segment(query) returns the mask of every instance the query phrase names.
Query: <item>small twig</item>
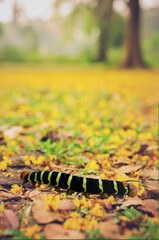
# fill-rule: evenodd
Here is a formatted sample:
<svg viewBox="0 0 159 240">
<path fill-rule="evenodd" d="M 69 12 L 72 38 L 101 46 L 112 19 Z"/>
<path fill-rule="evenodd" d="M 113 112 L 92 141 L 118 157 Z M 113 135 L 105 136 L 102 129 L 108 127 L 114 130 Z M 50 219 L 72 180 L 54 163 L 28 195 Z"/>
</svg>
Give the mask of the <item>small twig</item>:
<svg viewBox="0 0 159 240">
<path fill-rule="evenodd" d="M 16 196 L 18 197 L 12 197 L 3 199 L 2 201 L 5 202 L 13 200 L 18 200 L 22 198 L 20 197 Z"/>
<path fill-rule="evenodd" d="M 10 194 L 11 195 L 12 195 L 14 196 L 10 198 L 16 198 L 17 197 L 18 198 L 25 199 L 26 197 L 27 196 L 19 195 L 3 188 L 1 188 L 0 191 L 3 191 Z"/>
</svg>

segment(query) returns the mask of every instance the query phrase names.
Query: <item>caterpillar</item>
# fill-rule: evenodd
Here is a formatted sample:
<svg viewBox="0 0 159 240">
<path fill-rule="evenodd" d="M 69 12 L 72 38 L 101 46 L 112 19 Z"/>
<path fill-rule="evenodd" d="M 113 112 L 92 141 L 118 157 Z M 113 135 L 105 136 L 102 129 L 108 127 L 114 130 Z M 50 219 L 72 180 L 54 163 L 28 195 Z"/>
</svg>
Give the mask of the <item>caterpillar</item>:
<svg viewBox="0 0 159 240">
<path fill-rule="evenodd" d="M 83 177 L 76 176 L 71 174 L 54 171 L 23 171 L 20 176 L 20 178 L 24 181 L 23 184 L 31 181 L 33 188 L 37 182 L 39 185 L 44 184 L 55 187 L 55 191 L 59 191 L 61 187 L 63 189 L 67 189 L 67 193 L 70 195 L 74 192 L 82 192 L 87 198 L 91 194 L 100 194 L 102 198 L 107 198 L 108 196 L 107 194 L 123 195 L 127 195 L 131 197 L 135 197 L 137 195 L 137 191 L 138 191 L 135 185 L 131 183 L 129 185 L 125 180 L 124 182 L 113 180 L 102 179 L 98 179 Z"/>
</svg>

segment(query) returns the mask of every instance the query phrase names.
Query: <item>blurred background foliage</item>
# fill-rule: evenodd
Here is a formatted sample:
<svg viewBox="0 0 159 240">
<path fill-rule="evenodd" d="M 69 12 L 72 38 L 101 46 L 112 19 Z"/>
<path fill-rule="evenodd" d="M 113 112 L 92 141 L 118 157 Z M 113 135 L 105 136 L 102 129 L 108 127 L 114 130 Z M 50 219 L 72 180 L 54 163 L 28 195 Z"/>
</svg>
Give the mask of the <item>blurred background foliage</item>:
<svg viewBox="0 0 159 240">
<path fill-rule="evenodd" d="M 117 65 L 123 60 L 126 31 L 126 26 L 128 15 L 126 1 L 122 0 L 125 5 L 125 10 L 119 12 L 116 3 L 120 0 L 110 0 L 106 1 L 98 0 L 87 0 L 83 1 L 77 0 L 72 1 L 62 0 L 54 0 L 52 3 L 53 12 L 52 17 L 48 20 L 43 20 L 39 18 L 29 19 L 25 12 L 25 10 L 18 1 L 14 1 L 12 9 L 12 19 L 7 22 L 0 22 L 0 62 L 36 62 L 75 63 L 73 62 L 82 63 L 103 62 L 107 65 Z M 141 5 L 141 19 L 140 28 L 141 48 L 145 62 L 150 66 L 157 67 L 159 63 L 159 5 L 149 8 L 143 8 Z M 0 6 L 6 0 L 0 0 Z M 63 9 L 68 9 L 67 11 L 63 11 Z"/>
</svg>

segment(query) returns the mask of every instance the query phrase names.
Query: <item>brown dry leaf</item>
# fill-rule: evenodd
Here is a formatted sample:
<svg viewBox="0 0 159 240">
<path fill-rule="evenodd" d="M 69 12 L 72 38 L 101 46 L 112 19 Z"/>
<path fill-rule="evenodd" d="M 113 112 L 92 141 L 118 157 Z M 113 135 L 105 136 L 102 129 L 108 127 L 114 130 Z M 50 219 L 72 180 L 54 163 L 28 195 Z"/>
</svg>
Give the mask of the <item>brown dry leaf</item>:
<svg viewBox="0 0 159 240">
<path fill-rule="evenodd" d="M 155 181 L 149 180 L 145 182 L 146 186 L 149 190 L 153 190 L 151 189 L 156 190 L 154 189 L 158 190 L 158 181 Z"/>
<path fill-rule="evenodd" d="M 75 142 L 77 143 L 75 144 L 81 144 L 83 140 L 83 137 L 80 137 L 76 138 Z"/>
<path fill-rule="evenodd" d="M 121 159 L 116 159 L 116 163 L 115 161 L 114 166 L 119 168 L 120 167 L 124 165 L 125 166 L 126 164 L 126 166 L 130 163 L 130 159 L 127 159 L 122 157 Z M 116 168 L 115 170 L 117 170 Z"/>
<path fill-rule="evenodd" d="M 4 210 L 4 213 L 7 217 L 9 221 L 12 228 L 18 228 L 19 226 L 19 220 L 17 216 L 12 210 L 8 209 Z"/>
<path fill-rule="evenodd" d="M 128 200 L 125 200 L 123 204 L 121 205 L 124 207 L 128 207 L 134 205 L 143 205 L 142 200 L 137 196 Z"/>
<path fill-rule="evenodd" d="M 156 199 L 157 201 L 158 197 L 158 189 L 149 189 L 151 190 L 147 189 L 146 189 L 140 197 L 142 198 L 140 199 Z"/>
<path fill-rule="evenodd" d="M 64 215 L 57 212 L 47 211 L 45 208 L 46 206 L 44 201 L 36 200 L 33 205 L 32 211 L 34 219 L 40 224 L 44 224 L 49 223 L 55 221 L 63 222 L 66 216 L 64 216 Z"/>
<path fill-rule="evenodd" d="M 5 200 L 3 199 L 8 199 L 16 197 L 16 196 L 20 198 L 22 196 L 17 196 L 17 195 L 11 192 L 6 192 L 2 190 L 0 190 L 0 200 L 3 201 Z"/>
<path fill-rule="evenodd" d="M 145 191 L 143 193 L 140 197 L 142 198 L 140 199 L 149 199 L 147 198 L 153 199 L 151 198 L 156 199 L 158 199 L 158 181 L 147 181 L 144 183 L 146 186 Z"/>
<path fill-rule="evenodd" d="M 12 210 L 8 209 L 7 209 L 2 213 L 0 213 L 0 223 L 1 223 L 0 225 L 2 229 L 9 228 L 18 228 L 19 226 L 19 220 L 17 216 Z"/>
<path fill-rule="evenodd" d="M 99 198 L 95 199 L 92 201 L 94 204 L 98 203 L 99 204 L 103 207 L 106 207 L 105 204 L 104 200 L 98 199 Z"/>
<path fill-rule="evenodd" d="M 72 130 L 62 133 L 62 135 L 64 138 L 68 138 L 74 136 L 74 132 L 75 131 Z"/>
<path fill-rule="evenodd" d="M 105 208 L 111 210 L 112 208 L 112 204 L 110 202 L 106 201 L 104 201 L 105 205 Z"/>
<path fill-rule="evenodd" d="M 58 208 L 58 210 L 68 211 L 77 209 L 77 208 L 71 201 L 67 200 L 62 200 L 61 199 L 60 204 Z"/>
<path fill-rule="evenodd" d="M 152 179 L 156 179 L 157 180 L 159 178 L 158 171 L 155 167 L 154 169 L 144 169 L 140 172 L 140 176 L 142 176 Z"/>
<path fill-rule="evenodd" d="M 154 150 L 158 150 L 158 145 L 150 145 L 147 150 L 150 151 Z M 157 143 L 157 142 L 156 141 L 156 143 Z"/>
<path fill-rule="evenodd" d="M 65 140 L 73 136 L 74 135 L 74 131 L 72 130 L 69 131 L 64 133 L 60 131 L 55 130 L 53 131 L 46 132 L 48 133 L 40 140 L 43 141 L 47 141 L 47 139 L 51 139 L 51 142 L 56 142 L 60 140 Z"/>
<path fill-rule="evenodd" d="M 108 221 L 113 219 L 111 218 L 115 218 L 116 216 L 116 214 L 114 213 L 107 213 L 105 210 L 103 218 L 104 219 Z"/>
<path fill-rule="evenodd" d="M 47 224 L 44 229 L 44 232 L 47 239 L 85 239 L 86 237 L 87 236 L 83 233 L 76 230 L 68 230 L 66 229 L 62 226 L 58 224 Z"/>
<path fill-rule="evenodd" d="M 29 190 L 26 192 L 26 196 L 32 200 L 34 201 L 38 200 L 42 200 L 47 194 L 48 193 L 44 193 L 40 191 L 37 189 L 33 190 Z"/>
<path fill-rule="evenodd" d="M 122 174 L 126 173 L 130 173 L 132 171 L 136 171 L 140 169 L 142 167 L 138 165 L 139 166 L 129 165 L 125 165 L 127 166 L 123 166 L 116 170 L 116 172 Z"/>
<path fill-rule="evenodd" d="M 15 126 L 11 127 L 11 128 L 4 131 L 4 135 L 10 138 L 11 139 L 12 139 L 19 135 L 19 133 L 25 132 L 24 131 L 24 129 L 20 126 Z"/>
<path fill-rule="evenodd" d="M 60 140 L 59 132 L 56 130 L 55 131 L 51 131 L 47 132 L 47 134 L 43 137 L 42 137 L 41 141 L 48 141 L 46 140 L 51 139 L 51 142 L 58 142 L 56 141 Z"/>
<path fill-rule="evenodd" d="M 27 201 L 29 200 L 19 198 L 18 197 L 12 198 L 11 198 L 7 200 L 6 198 L 5 204 L 7 205 L 5 205 L 7 209 L 11 209 L 15 212 L 19 210 L 20 207 L 30 201 Z"/>
<path fill-rule="evenodd" d="M 139 151 L 135 152 L 138 154 L 139 154 L 143 155 L 148 147 L 150 145 L 144 144 L 143 143 L 140 147 Z"/>
<path fill-rule="evenodd" d="M 103 207 L 109 209 L 109 210 L 112 209 L 112 204 L 110 202 L 106 201 L 105 201 L 101 199 L 95 198 L 97 199 L 95 199 L 91 202 L 96 203 L 97 203 Z"/>
<path fill-rule="evenodd" d="M 135 219 L 131 220 L 125 222 L 127 228 L 131 229 L 136 228 L 138 228 L 138 225 L 139 227 L 142 221 L 143 221 L 143 217 L 141 216 L 136 217 Z"/>
<path fill-rule="evenodd" d="M 121 127 L 125 130 L 126 130 L 130 128 L 132 127 L 129 125 L 124 125 Z"/>
<path fill-rule="evenodd" d="M 153 199 L 146 199 L 142 201 L 143 203 L 143 207 L 142 205 L 139 209 L 145 212 L 149 212 L 151 213 L 156 217 L 158 217 L 158 201 Z"/>
<path fill-rule="evenodd" d="M 119 227 L 115 221 L 108 220 L 110 221 L 101 222 L 98 224 L 96 228 L 100 230 L 101 234 L 107 239 L 123 239 L 123 235 L 120 234 Z"/>
<path fill-rule="evenodd" d="M 2 212 L 4 213 L 0 212 L 0 228 L 4 230 L 5 229 L 11 227 L 9 220 L 8 221 L 6 214 L 5 216 L 4 212 Z"/>
</svg>

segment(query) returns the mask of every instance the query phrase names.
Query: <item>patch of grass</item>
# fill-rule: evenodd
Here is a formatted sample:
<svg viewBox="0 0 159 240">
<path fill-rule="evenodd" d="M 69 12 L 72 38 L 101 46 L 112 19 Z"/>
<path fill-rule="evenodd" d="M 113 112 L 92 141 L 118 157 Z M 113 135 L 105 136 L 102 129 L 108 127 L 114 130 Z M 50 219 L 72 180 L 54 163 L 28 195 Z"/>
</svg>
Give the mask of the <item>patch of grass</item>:
<svg viewBox="0 0 159 240">
<path fill-rule="evenodd" d="M 101 234 L 99 229 L 95 229 L 97 230 L 92 230 L 88 232 L 87 233 L 88 239 L 105 239 L 102 234 Z"/>
<path fill-rule="evenodd" d="M 98 172 L 94 170 L 88 169 L 85 168 L 85 169 L 80 170 L 79 173 L 80 178 L 81 177 L 85 174 L 91 174 L 89 173 L 94 174 L 98 175 L 99 173 Z"/>
<path fill-rule="evenodd" d="M 23 232 L 18 229 L 17 229 L 8 228 L 3 231 L 3 236 L 8 237 L 12 237 L 12 239 L 27 239 L 27 240 L 32 238 L 28 238 Z"/>
<path fill-rule="evenodd" d="M 138 211 L 132 206 L 129 208 L 125 207 L 121 207 L 122 212 L 121 210 L 121 212 L 116 212 L 117 216 L 124 216 L 128 218 L 130 220 L 132 220 L 136 218 L 141 215 L 142 215 L 142 213 Z"/>
</svg>

